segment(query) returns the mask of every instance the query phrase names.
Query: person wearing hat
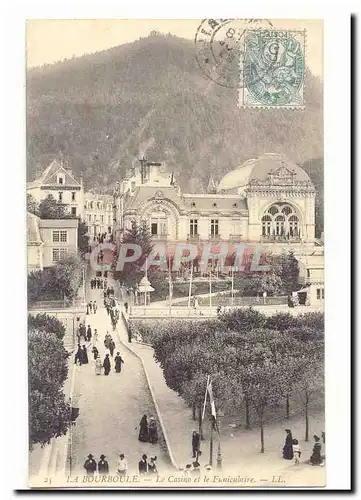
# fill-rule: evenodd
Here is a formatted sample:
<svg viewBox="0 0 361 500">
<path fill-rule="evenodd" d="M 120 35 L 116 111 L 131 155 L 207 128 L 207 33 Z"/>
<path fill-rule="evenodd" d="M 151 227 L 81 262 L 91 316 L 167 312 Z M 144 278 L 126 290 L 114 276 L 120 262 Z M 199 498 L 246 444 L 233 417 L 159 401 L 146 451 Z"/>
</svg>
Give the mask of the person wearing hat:
<svg viewBox="0 0 361 500">
<path fill-rule="evenodd" d="M 288 460 L 292 460 L 293 458 L 293 441 L 292 434 L 290 429 L 285 429 L 286 435 L 285 443 L 283 449 L 283 458 Z"/>
<path fill-rule="evenodd" d="M 119 475 L 123 477 L 126 476 L 128 468 L 128 465 L 124 455 L 123 453 L 119 455 L 119 458 L 117 462 L 117 471 Z"/>
<path fill-rule="evenodd" d="M 310 458 L 310 463 L 313 465 L 321 465 L 322 461 L 321 452 L 322 444 L 321 446 L 320 438 L 316 435 L 313 436 L 315 442 L 313 448 L 313 452 Z"/>
<path fill-rule="evenodd" d="M 200 435 L 195 429 L 192 434 L 192 457 L 197 459 L 200 446 Z"/>
<path fill-rule="evenodd" d="M 99 474 L 104 475 L 109 474 L 109 465 L 107 461 L 104 459 L 106 458 L 104 454 L 102 454 L 101 456 L 100 454 L 100 459 L 98 463 L 98 470 Z"/>
<path fill-rule="evenodd" d="M 148 468 L 147 455 L 145 454 L 143 454 L 141 459 L 138 464 L 138 468 L 139 472 L 140 475 L 144 475 L 148 473 Z"/>
<path fill-rule="evenodd" d="M 193 468 L 192 464 L 187 464 L 184 470 L 184 476 L 186 477 L 190 477 L 191 475 L 192 470 Z"/>
<path fill-rule="evenodd" d="M 94 459 L 92 454 L 89 454 L 84 464 L 84 469 L 86 470 L 87 474 L 93 476 L 95 471 L 96 471 L 97 465 Z"/>
<path fill-rule="evenodd" d="M 158 472 L 156 464 L 157 456 L 152 456 L 148 465 L 148 469 L 149 473 L 153 474 L 157 474 Z"/>
<path fill-rule="evenodd" d="M 122 364 L 124 364 L 124 361 L 120 355 L 120 351 L 119 353 L 118 351 L 114 359 L 115 365 L 115 369 L 116 373 L 120 373 L 121 371 Z"/>
<path fill-rule="evenodd" d="M 110 363 L 109 354 L 106 354 L 106 355 L 103 362 L 104 374 L 105 375 L 109 375 L 111 367 Z"/>
<path fill-rule="evenodd" d="M 193 465 L 193 469 L 191 471 L 191 475 L 194 476 L 200 476 L 201 472 L 200 465 L 200 463 L 196 461 L 194 461 L 192 465 Z"/>
</svg>

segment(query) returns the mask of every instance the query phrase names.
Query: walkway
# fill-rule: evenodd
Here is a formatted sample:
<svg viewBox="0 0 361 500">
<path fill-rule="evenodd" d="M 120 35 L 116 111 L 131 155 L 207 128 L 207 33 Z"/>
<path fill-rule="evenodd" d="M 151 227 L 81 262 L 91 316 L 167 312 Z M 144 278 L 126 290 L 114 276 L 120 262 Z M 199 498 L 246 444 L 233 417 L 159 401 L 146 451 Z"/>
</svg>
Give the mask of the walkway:
<svg viewBox="0 0 361 500">
<path fill-rule="evenodd" d="M 166 462 L 159 445 L 152 445 L 148 443 L 142 443 L 138 441 L 138 426 L 140 419 L 145 412 L 148 416 L 155 415 L 155 411 L 140 360 L 119 344 L 119 339 L 116 332 L 112 332 L 111 323 L 103 306 L 103 290 L 89 290 L 87 300 L 96 300 L 99 308 L 96 314 L 87 315 L 87 325 L 90 324 L 93 332 L 96 327 L 98 331 L 99 339 L 97 346 L 102 359 L 108 351 L 104 346 L 104 337 L 107 331 L 112 335 L 116 345 L 115 353 L 119 350 L 124 361 L 123 368 L 121 374 L 116 374 L 112 362 L 112 370 L 108 377 L 103 375 L 99 376 L 95 375 L 94 359 L 89 345 L 88 352 L 89 364 L 81 366 L 77 370 L 74 394 L 79 400 L 80 413 L 72 433 L 72 475 L 84 473 L 83 464 L 88 454 L 92 453 L 98 461 L 101 453 L 107 456 L 110 467 L 110 473 L 115 473 L 117 460 L 119 453 L 124 453 L 128 461 L 129 472 L 137 472 L 137 464 L 144 452 L 149 456 L 156 454 L 159 469 L 164 470 Z"/>
</svg>

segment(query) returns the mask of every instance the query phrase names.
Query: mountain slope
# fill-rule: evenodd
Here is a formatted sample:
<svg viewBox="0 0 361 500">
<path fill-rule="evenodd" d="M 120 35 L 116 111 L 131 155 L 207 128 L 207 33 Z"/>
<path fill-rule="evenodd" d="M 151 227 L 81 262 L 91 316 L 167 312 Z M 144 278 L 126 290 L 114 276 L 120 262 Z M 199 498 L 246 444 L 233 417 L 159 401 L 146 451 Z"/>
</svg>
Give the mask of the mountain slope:
<svg viewBox="0 0 361 500">
<path fill-rule="evenodd" d="M 28 178 L 34 179 L 38 162 L 43 169 L 61 149 L 76 175 L 83 171 L 85 186 L 112 190 L 114 183 L 133 165 L 140 154 L 144 153 L 152 160 L 166 160 L 169 170 L 174 170 L 184 189 L 204 189 L 211 173 L 216 180 L 245 160 L 266 152 L 282 152 L 298 163 L 323 156 L 322 86 L 319 80 L 307 72 L 305 83 L 306 110 L 245 110 L 237 108 L 237 92 L 220 86 L 204 77 L 195 60 L 194 42 L 169 35 L 163 36 L 156 35 L 108 50 L 29 71 L 27 91 L 28 97 Z"/>
</svg>

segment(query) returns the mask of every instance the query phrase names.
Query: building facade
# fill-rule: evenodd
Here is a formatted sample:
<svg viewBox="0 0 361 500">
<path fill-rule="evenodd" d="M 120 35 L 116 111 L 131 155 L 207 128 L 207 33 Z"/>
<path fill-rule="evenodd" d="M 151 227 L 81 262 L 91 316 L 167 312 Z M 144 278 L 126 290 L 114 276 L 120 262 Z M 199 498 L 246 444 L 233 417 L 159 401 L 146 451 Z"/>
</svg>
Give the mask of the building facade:
<svg viewBox="0 0 361 500">
<path fill-rule="evenodd" d="M 305 286 L 313 288 L 312 297 L 323 296 L 323 245 L 315 237 L 315 199 L 316 193 L 313 183 L 305 171 L 282 155 L 270 153 L 247 161 L 239 167 L 225 175 L 218 185 L 210 182 L 211 192 L 204 194 L 181 193 L 173 174 L 168 173 L 165 164 L 149 162 L 143 157 L 140 161 L 140 165 L 123 180 L 117 183 L 114 193 L 114 219 L 113 232 L 114 240 L 119 246 L 124 231 L 131 226 L 132 221 L 146 221 L 154 241 L 189 242 L 245 242 L 251 246 L 262 244 L 263 250 L 275 253 L 292 250 L 297 258 L 303 263 L 305 271 L 304 282 Z M 309 257 L 319 251 L 322 263 L 322 271 L 318 261 Z M 312 281 L 316 283 L 321 292 L 317 292 Z"/>
<path fill-rule="evenodd" d="M 111 234 L 113 225 L 113 197 L 110 195 L 104 195 L 87 192 L 84 198 L 84 219 L 88 227 L 90 238 L 93 239 L 99 235 L 105 233 Z"/>
<path fill-rule="evenodd" d="M 56 201 L 63 203 L 67 208 L 69 215 L 84 218 L 84 192 L 82 178 L 79 182 L 73 175 L 72 170 L 61 162 L 54 160 L 44 171 L 41 176 L 34 181 L 27 184 L 27 193 L 32 195 L 35 200 L 39 203 L 50 195 L 52 195 Z"/>
<path fill-rule="evenodd" d="M 78 252 L 78 219 L 58 219 L 54 220 L 48 219 L 41 219 L 32 214 L 28 213 L 27 223 L 28 235 L 27 245 L 28 263 L 28 272 L 38 270 L 42 270 L 55 264 L 60 260 Z"/>
</svg>

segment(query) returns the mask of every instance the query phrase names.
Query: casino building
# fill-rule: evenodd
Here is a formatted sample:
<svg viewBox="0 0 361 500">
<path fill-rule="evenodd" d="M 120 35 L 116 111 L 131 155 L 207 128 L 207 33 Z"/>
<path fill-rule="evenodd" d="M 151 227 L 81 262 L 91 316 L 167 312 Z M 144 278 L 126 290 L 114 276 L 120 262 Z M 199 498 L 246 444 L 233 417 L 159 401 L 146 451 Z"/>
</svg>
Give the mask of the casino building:
<svg viewBox="0 0 361 500">
<path fill-rule="evenodd" d="M 177 241 L 195 243 L 204 241 L 219 242 L 246 242 L 250 245 L 262 244 L 262 249 L 276 253 L 292 250 L 300 263 L 300 281 L 307 288 L 310 301 L 317 304 L 322 303 L 324 297 L 323 264 L 323 243 L 315 237 L 315 188 L 307 173 L 299 166 L 280 154 L 268 153 L 257 158 L 249 160 L 224 176 L 217 186 L 211 179 L 207 194 L 183 193 L 177 184 L 174 174 L 168 172 L 165 163 L 148 162 L 143 156 L 139 165 L 117 184 L 114 191 L 113 216 L 113 240 L 119 245 L 124 230 L 130 227 L 132 221 L 147 221 L 152 237 L 156 241 Z"/>
</svg>

